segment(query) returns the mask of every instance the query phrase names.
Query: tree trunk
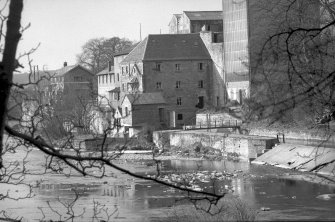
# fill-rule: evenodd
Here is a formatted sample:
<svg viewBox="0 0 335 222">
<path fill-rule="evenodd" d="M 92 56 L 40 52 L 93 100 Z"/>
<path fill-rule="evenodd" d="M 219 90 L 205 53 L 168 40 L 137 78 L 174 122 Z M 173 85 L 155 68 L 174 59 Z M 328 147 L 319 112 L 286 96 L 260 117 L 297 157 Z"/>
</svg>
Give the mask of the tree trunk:
<svg viewBox="0 0 335 222">
<path fill-rule="evenodd" d="M 0 128 L 0 170 L 2 167 L 2 157 L 1 155 L 3 151 L 3 142 L 4 128 L 6 123 L 7 113 L 7 105 L 13 78 L 13 72 L 15 68 L 16 59 L 15 59 L 17 47 L 19 41 L 21 37 L 20 29 L 21 27 L 21 15 L 23 8 L 23 0 L 11 0 L 9 8 L 9 13 L 7 23 L 7 29 L 5 39 L 5 46 L 3 55 L 3 59 L 0 66 L 0 113 L 0 119 L 1 123 Z"/>
</svg>

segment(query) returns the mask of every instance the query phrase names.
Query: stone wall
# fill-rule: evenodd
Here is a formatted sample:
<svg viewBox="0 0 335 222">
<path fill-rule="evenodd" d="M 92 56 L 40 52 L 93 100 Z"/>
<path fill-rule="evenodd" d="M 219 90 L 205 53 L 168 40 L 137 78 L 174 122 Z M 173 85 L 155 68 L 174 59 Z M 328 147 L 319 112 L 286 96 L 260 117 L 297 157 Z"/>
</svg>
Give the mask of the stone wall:
<svg viewBox="0 0 335 222">
<path fill-rule="evenodd" d="M 194 61 L 184 60 L 178 60 L 174 61 L 164 61 L 160 62 L 160 70 L 155 69 L 156 65 L 156 62 L 144 62 L 144 73 L 143 79 L 145 88 L 145 92 L 162 92 L 167 104 L 166 105 L 166 111 L 169 113 L 174 110 L 177 118 L 178 114 L 182 115 L 181 119 L 176 118 L 176 125 L 181 126 L 185 124 L 189 124 L 195 116 L 196 111 L 200 109 L 195 106 L 198 104 L 198 97 L 202 96 L 204 99 L 204 106 L 207 107 L 211 104 L 210 92 L 211 84 L 210 78 L 212 66 L 212 62 L 209 60 L 198 60 Z M 175 65 L 180 63 L 180 71 L 175 71 Z M 198 69 L 199 63 L 202 63 L 204 69 L 200 70 Z M 177 105 L 177 98 L 181 97 L 181 105 Z M 202 87 L 199 86 L 199 81 L 202 81 Z M 181 84 L 177 87 L 176 87 L 178 80 Z M 160 83 L 160 87 L 156 87 L 158 83 Z"/>
<path fill-rule="evenodd" d="M 277 142 L 276 138 L 267 137 L 251 136 L 232 134 L 212 132 L 202 131 L 155 131 L 153 134 L 154 143 L 160 148 L 180 147 L 185 149 L 195 147 L 200 143 L 204 147 L 210 147 L 219 150 L 225 155 L 233 154 L 241 159 L 247 160 L 248 159 L 254 159 L 263 153 L 267 149 L 271 149 Z"/>
</svg>

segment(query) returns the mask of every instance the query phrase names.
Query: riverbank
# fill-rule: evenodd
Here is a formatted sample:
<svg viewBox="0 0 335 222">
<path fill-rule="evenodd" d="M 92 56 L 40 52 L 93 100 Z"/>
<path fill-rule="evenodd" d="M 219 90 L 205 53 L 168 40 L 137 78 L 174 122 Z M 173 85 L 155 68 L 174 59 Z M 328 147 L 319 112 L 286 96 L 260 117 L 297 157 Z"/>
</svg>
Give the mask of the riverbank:
<svg viewBox="0 0 335 222">
<path fill-rule="evenodd" d="M 335 182 L 335 148 L 313 147 L 301 145 L 291 144 L 284 143 L 286 144 L 281 144 L 273 148 L 250 163 L 253 163 L 251 164 L 269 165 L 294 171 L 309 172 L 318 175 L 324 179 Z"/>
<path fill-rule="evenodd" d="M 263 176 L 270 175 L 274 177 L 285 179 L 289 179 L 299 181 L 304 181 L 322 185 L 326 185 L 335 186 L 335 175 L 327 175 L 317 174 L 316 172 L 300 171 L 283 167 L 278 167 L 278 164 L 261 164 L 257 169 L 262 171 Z M 220 165 L 222 163 L 238 163 L 251 167 L 254 165 L 255 167 L 258 165 L 249 163 L 249 161 L 228 160 L 227 158 L 223 158 L 220 160 L 210 160 L 210 157 L 197 157 L 193 156 L 187 157 L 179 155 L 168 155 L 164 155 L 156 156 L 154 160 L 167 161 L 184 161 L 185 163 L 190 162 L 207 162 L 209 161 L 216 165 Z M 130 167 L 130 165 L 136 167 L 136 165 L 143 165 L 149 167 L 153 166 L 155 167 L 152 155 L 144 154 L 124 154 L 117 159 L 118 163 L 121 165 Z M 230 172 L 237 175 L 234 176 L 241 178 L 263 178 L 261 176 L 257 176 L 251 173 L 244 171 L 239 170 Z"/>
</svg>

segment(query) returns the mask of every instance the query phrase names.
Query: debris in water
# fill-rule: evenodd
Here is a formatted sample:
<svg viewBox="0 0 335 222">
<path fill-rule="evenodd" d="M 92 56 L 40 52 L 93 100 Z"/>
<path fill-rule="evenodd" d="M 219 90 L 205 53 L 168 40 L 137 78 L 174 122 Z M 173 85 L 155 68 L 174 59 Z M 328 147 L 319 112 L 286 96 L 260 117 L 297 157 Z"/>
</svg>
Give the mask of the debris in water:
<svg viewBox="0 0 335 222">
<path fill-rule="evenodd" d="M 266 207 L 261 207 L 261 210 L 264 211 L 270 211 L 270 208 Z"/>
<path fill-rule="evenodd" d="M 335 194 L 321 194 L 323 195 L 318 195 L 316 198 L 324 200 L 329 200 L 335 198 Z"/>
</svg>

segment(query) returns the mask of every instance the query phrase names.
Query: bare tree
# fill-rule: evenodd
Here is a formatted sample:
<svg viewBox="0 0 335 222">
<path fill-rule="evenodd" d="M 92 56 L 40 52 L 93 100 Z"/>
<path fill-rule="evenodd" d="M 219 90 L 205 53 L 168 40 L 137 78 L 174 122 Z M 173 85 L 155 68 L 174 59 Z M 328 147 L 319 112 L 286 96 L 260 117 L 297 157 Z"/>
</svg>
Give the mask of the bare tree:
<svg viewBox="0 0 335 222">
<path fill-rule="evenodd" d="M 315 0 L 303 1 L 295 0 L 289 1 L 285 0 L 266 4 L 262 1 L 255 1 L 251 7 L 254 11 L 253 22 L 258 21 L 259 25 L 254 24 L 252 32 L 254 43 L 259 42 L 251 47 L 251 60 L 250 64 L 252 83 L 252 96 L 249 104 L 253 112 L 249 114 L 263 119 L 267 119 L 271 122 L 296 123 L 302 127 L 313 128 L 318 123 L 325 123 L 334 118 L 335 104 L 334 82 L 335 78 L 333 62 L 334 56 L 334 28 L 333 11 L 334 7 L 332 1 Z M 266 32 L 263 27 L 267 27 Z"/>
<path fill-rule="evenodd" d="M 97 38 L 91 39 L 85 43 L 82 47 L 82 52 L 77 57 L 78 62 L 83 65 L 89 68 L 93 73 L 97 73 L 107 67 L 109 61 L 113 61 L 113 55 L 116 53 L 129 48 L 132 46 L 132 42 L 127 39 L 122 39 L 118 37 L 107 38 Z"/>
</svg>

